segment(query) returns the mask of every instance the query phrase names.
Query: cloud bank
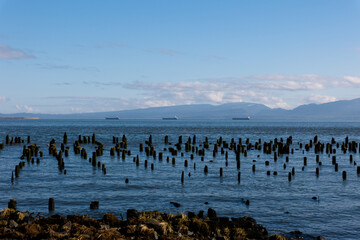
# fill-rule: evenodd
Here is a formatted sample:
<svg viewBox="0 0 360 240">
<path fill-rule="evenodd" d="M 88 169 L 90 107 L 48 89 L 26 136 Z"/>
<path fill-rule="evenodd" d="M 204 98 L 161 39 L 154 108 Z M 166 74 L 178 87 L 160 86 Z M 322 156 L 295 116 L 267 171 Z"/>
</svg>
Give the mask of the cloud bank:
<svg viewBox="0 0 360 240">
<path fill-rule="evenodd" d="M 220 104 L 232 102 L 252 102 L 264 104 L 272 108 L 278 107 L 288 109 L 295 107 L 294 103 L 290 103 L 295 99 L 290 99 L 293 94 L 301 92 L 309 97 L 297 99 L 297 105 L 308 103 L 321 103 L 338 100 L 336 97 L 315 93 L 324 90 L 337 87 L 354 88 L 360 87 L 360 78 L 348 76 L 337 78 L 311 74 L 303 75 L 293 75 L 271 74 L 269 75 L 256 75 L 244 77 L 211 78 L 198 80 L 190 82 L 144 82 L 140 81 L 129 83 L 122 86 L 125 88 L 141 92 L 143 97 L 154 102 L 161 102 L 165 100 L 168 105 L 187 104 L 203 103 Z"/>
<path fill-rule="evenodd" d="M 234 77 L 212 78 L 196 79 L 193 81 L 170 81 L 158 82 L 136 81 L 125 83 L 121 81 L 85 81 L 79 82 L 86 88 L 119 88 L 119 92 L 126 90 L 129 93 L 133 93 L 132 97 L 80 96 L 54 96 L 46 98 L 55 102 L 60 102 L 67 112 L 87 112 L 110 111 L 152 107 L 169 106 L 189 104 L 221 104 L 235 102 L 250 102 L 264 104 L 268 107 L 290 109 L 298 106 L 302 104 L 315 103 L 322 103 L 340 100 L 336 96 L 332 96 L 328 90 L 352 88 L 353 89 L 360 88 L 360 77 L 353 76 L 331 77 L 311 74 L 297 75 L 271 74 L 267 75 L 258 75 Z M 65 82 L 61 85 L 72 87 L 72 82 Z"/>
</svg>

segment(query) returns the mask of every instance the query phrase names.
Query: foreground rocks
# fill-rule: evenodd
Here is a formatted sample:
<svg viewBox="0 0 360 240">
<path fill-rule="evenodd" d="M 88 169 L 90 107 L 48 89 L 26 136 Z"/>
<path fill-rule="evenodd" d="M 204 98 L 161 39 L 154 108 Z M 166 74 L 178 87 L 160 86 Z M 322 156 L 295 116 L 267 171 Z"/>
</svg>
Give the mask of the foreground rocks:
<svg viewBox="0 0 360 240">
<path fill-rule="evenodd" d="M 3 239 L 240 239 L 257 239 L 284 240 L 289 238 L 276 234 L 269 236 L 267 230 L 250 217 L 235 218 L 217 217 L 215 210 L 209 209 L 207 218 L 201 218 L 196 214 L 191 212 L 187 215 L 183 214 L 171 214 L 161 213 L 157 211 L 141 212 L 134 210 L 128 210 L 127 215 L 128 219 L 126 221 L 117 219 L 113 214 L 109 213 L 105 214 L 102 219 L 96 220 L 83 215 L 68 215 L 66 218 L 57 214 L 47 218 L 40 215 L 33 216 L 26 212 L 21 212 L 8 208 L 0 212 L 0 238 Z"/>
</svg>

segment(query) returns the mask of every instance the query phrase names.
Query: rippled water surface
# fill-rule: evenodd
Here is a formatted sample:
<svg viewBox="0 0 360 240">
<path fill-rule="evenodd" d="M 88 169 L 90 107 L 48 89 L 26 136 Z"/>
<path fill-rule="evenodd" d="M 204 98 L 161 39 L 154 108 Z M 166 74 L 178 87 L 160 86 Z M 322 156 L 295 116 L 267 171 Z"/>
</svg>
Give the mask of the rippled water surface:
<svg viewBox="0 0 360 240">
<path fill-rule="evenodd" d="M 168 212 L 196 211 L 214 208 L 220 216 L 239 217 L 246 215 L 253 217 L 270 231 L 284 233 L 296 230 L 315 236 L 321 235 L 329 239 L 360 239 L 360 178 L 357 174 L 357 166 L 348 160 L 352 154 L 355 162 L 360 162 L 358 147 L 357 153 L 342 153 L 340 148 L 333 154 L 320 153 L 320 176 L 316 177 L 315 170 L 317 166 L 314 149 L 303 152 L 304 148 L 300 149 L 299 143 L 307 144 L 316 134 L 320 142 L 327 143 L 333 138 L 341 144 L 347 136 L 350 141 L 360 142 L 360 122 L 344 122 L 317 123 L 311 122 L 292 123 L 284 122 L 226 121 L 212 121 L 102 120 L 0 120 L 0 143 L 5 141 L 6 134 L 12 137 L 19 136 L 26 141 L 27 136 L 31 136 L 31 143 L 37 144 L 44 153 L 39 164 L 26 163 L 19 176 L 11 184 L 11 173 L 20 161 L 24 144 L 6 145 L 0 152 L 0 208 L 5 208 L 10 198 L 16 198 L 19 209 L 48 214 L 47 205 L 49 197 L 55 198 L 55 212 L 63 215 L 78 213 L 98 217 L 107 212 L 112 212 L 120 218 L 130 208 L 141 210 L 158 210 Z M 234 152 L 226 149 L 229 153 L 228 166 L 225 165 L 225 156 L 220 152 L 213 158 L 213 145 L 220 137 L 229 144 L 233 137 L 237 143 L 240 137 L 243 145 L 248 137 L 252 144 L 260 140 L 268 142 L 277 138 L 286 140 L 290 135 L 293 139 L 294 154 L 280 155 L 275 163 L 273 153 L 269 155 L 257 150 L 248 150 L 247 157 L 241 156 L 241 169 L 237 170 Z M 72 145 L 80 136 L 90 136 L 96 133 L 96 140 L 104 144 L 104 154 L 97 159 L 105 164 L 107 171 L 106 175 L 98 168 L 74 153 Z M 64 157 L 66 175 L 59 171 L 56 159 L 48 154 L 48 144 L 53 138 L 59 151 L 64 132 L 68 134 L 69 157 Z M 184 143 L 195 135 L 198 148 L 208 138 L 210 145 L 203 162 L 197 154 L 192 161 L 190 158 L 191 152 L 185 152 Z M 110 156 L 110 150 L 113 145 L 112 136 L 121 137 L 125 134 L 131 154 L 124 160 L 117 156 Z M 139 144 L 148 140 L 150 134 L 156 151 L 164 153 L 162 161 L 146 156 L 145 152 L 139 152 Z M 176 157 L 176 165 L 172 164 L 172 155 L 163 148 L 174 147 L 180 135 L 183 139 L 182 150 L 184 156 L 179 152 Z M 92 200 L 100 201 L 100 210 L 90 210 L 89 205 Z M 95 149 L 93 144 L 83 144 L 90 158 Z M 335 173 L 331 158 L 335 154 L 340 171 Z M 288 174 L 294 166 L 295 172 L 292 181 L 288 182 Z M 138 154 L 141 164 L 137 167 L 133 160 Z M 168 135 L 171 146 L 164 144 L 164 135 Z M 174 207 L 169 201 L 181 203 L 181 208 Z M 342 180 L 342 171 L 347 171 L 347 181 Z M 285 170 L 283 166 L 287 155 L 290 159 Z M 181 183 L 181 171 L 185 172 L 184 184 Z M 241 171 L 241 182 L 238 184 L 237 173 Z M 302 172 L 304 155 L 308 160 Z M 250 201 L 250 206 L 246 205 L 241 199 Z M 209 170 L 208 174 L 204 174 L 205 164 Z M 184 166 L 185 159 L 189 161 L 189 167 Z M 223 167 L 223 178 L 218 174 Z M 270 165 L 265 167 L 265 161 L 269 161 Z M 170 162 L 166 161 L 166 156 L 170 156 Z M 129 178 L 129 184 L 125 183 L 125 178 Z M 154 164 L 154 170 L 151 170 L 150 164 Z M 148 167 L 143 166 L 148 159 Z M 256 171 L 251 170 L 255 163 Z M 267 175 L 266 171 L 271 171 L 271 175 Z M 279 175 L 272 175 L 275 170 Z"/>
</svg>

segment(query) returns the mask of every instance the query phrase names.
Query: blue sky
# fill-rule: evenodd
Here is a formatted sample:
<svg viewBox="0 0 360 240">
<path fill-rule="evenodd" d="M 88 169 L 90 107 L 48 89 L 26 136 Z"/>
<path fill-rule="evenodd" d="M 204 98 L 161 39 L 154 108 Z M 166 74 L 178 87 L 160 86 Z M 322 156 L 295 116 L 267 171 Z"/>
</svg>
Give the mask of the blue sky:
<svg viewBox="0 0 360 240">
<path fill-rule="evenodd" d="M 261 103 L 271 107 L 293 108 L 301 104 L 326 102 L 360 97 L 360 1 L 350 0 L 317 0 L 277 1 L 259 0 L 215 1 L 207 0 L 191 1 L 151 0 L 137 1 L 100 1 L 66 0 L 60 1 L 38 0 L 0 0 L 0 113 L 32 112 L 37 113 L 70 113 L 106 111 L 200 103 L 220 104 L 230 102 L 250 102 Z"/>
</svg>

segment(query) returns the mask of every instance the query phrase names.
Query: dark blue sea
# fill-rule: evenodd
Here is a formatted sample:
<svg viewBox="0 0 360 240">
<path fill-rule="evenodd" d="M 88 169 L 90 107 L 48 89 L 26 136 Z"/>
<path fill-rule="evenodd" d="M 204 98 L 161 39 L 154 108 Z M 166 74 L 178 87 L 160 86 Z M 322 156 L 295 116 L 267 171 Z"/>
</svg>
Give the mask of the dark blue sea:
<svg viewBox="0 0 360 240">
<path fill-rule="evenodd" d="M 112 212 L 118 217 L 126 217 L 126 210 L 132 208 L 139 210 L 157 210 L 174 213 L 215 209 L 219 216 L 240 217 L 247 215 L 254 218 L 271 232 L 286 233 L 297 230 L 315 236 L 321 235 L 329 239 L 360 239 L 360 177 L 357 173 L 357 163 L 360 163 L 359 146 L 356 153 L 343 152 L 333 144 L 336 154 L 319 153 L 321 167 L 316 161 L 316 155 L 312 147 L 308 152 L 303 147 L 317 136 L 321 143 L 331 143 L 332 138 L 341 145 L 347 136 L 350 142 L 360 143 L 360 122 L 270 122 L 242 121 L 191 121 L 179 120 L 175 121 L 153 120 L 0 120 L 0 143 L 5 142 L 6 135 L 23 138 L 26 143 L 7 145 L 0 152 L 0 208 L 6 208 L 10 198 L 16 199 L 19 210 L 48 215 L 48 198 L 55 198 L 55 212 L 62 215 L 73 214 L 87 214 L 93 217 L 100 217 L 107 212 Z M 238 170 L 234 152 L 227 149 L 228 153 L 228 165 L 226 166 L 225 154 L 218 153 L 213 157 L 214 144 L 221 136 L 223 141 L 230 143 L 233 137 L 237 143 L 241 137 L 243 145 L 247 140 L 254 145 L 260 138 L 262 143 L 282 139 L 286 141 L 291 135 L 294 153 L 280 155 L 275 163 L 273 154 L 265 154 L 262 150 L 248 149 L 246 157 L 241 153 L 241 166 Z M 106 174 L 100 169 L 74 153 L 73 144 L 81 136 L 91 136 L 96 133 L 96 140 L 104 145 L 104 154 L 96 159 L 106 166 Z M 69 156 L 64 158 L 66 174 L 58 169 L 58 160 L 48 153 L 48 145 L 53 138 L 59 151 L 65 131 L 68 137 Z M 38 164 L 29 162 L 20 159 L 24 145 L 28 146 L 26 137 L 31 135 L 31 143 L 39 146 L 44 155 Z M 125 160 L 121 156 L 110 156 L 110 150 L 113 145 L 113 136 L 122 138 L 125 134 L 127 141 L 127 149 L 132 152 Z M 185 142 L 196 134 L 196 146 L 200 148 L 207 137 L 210 145 L 202 161 L 200 156 L 185 151 Z M 152 144 L 157 153 L 163 152 L 163 161 L 139 151 L 140 142 L 145 146 L 151 134 Z M 11 175 L 19 161 L 24 161 L 25 165 L 21 170 L 18 178 L 11 182 Z M 175 157 L 168 150 L 178 142 L 179 136 L 182 136 L 182 149 Z M 96 149 L 94 144 L 79 144 L 87 150 L 88 159 Z M 89 205 L 93 200 L 99 200 L 99 210 L 90 210 Z M 338 165 L 338 172 L 333 169 L 332 158 L 335 154 Z M 289 183 L 288 174 L 294 166 L 295 174 Z M 164 145 L 164 139 L 167 134 L 171 145 Z M 132 159 L 139 155 L 139 167 Z M 307 164 L 302 170 L 304 157 L 307 157 Z M 346 181 L 342 177 L 342 171 L 347 171 Z M 176 202 L 182 205 L 178 208 L 169 202 Z M 181 183 L 182 170 L 185 174 L 184 183 Z M 321 174 L 317 177 L 315 171 L 318 166 Z M 204 165 L 208 166 L 208 174 L 204 173 Z M 238 172 L 241 172 L 241 180 L 238 184 Z M 173 156 L 176 159 L 175 165 L 171 164 Z M 223 177 L 218 173 L 223 167 Z M 189 167 L 183 166 L 186 159 Z M 149 163 L 145 169 L 145 159 Z M 269 166 L 265 166 L 265 161 L 269 161 Z M 285 163 L 287 155 L 290 161 Z M 257 170 L 251 170 L 254 164 Z M 125 184 L 125 179 L 129 179 L 129 183 Z M 249 199 L 250 205 L 244 204 Z M 351 153 L 353 161 L 349 161 Z M 171 161 L 166 161 L 168 155 Z"/>
</svg>

